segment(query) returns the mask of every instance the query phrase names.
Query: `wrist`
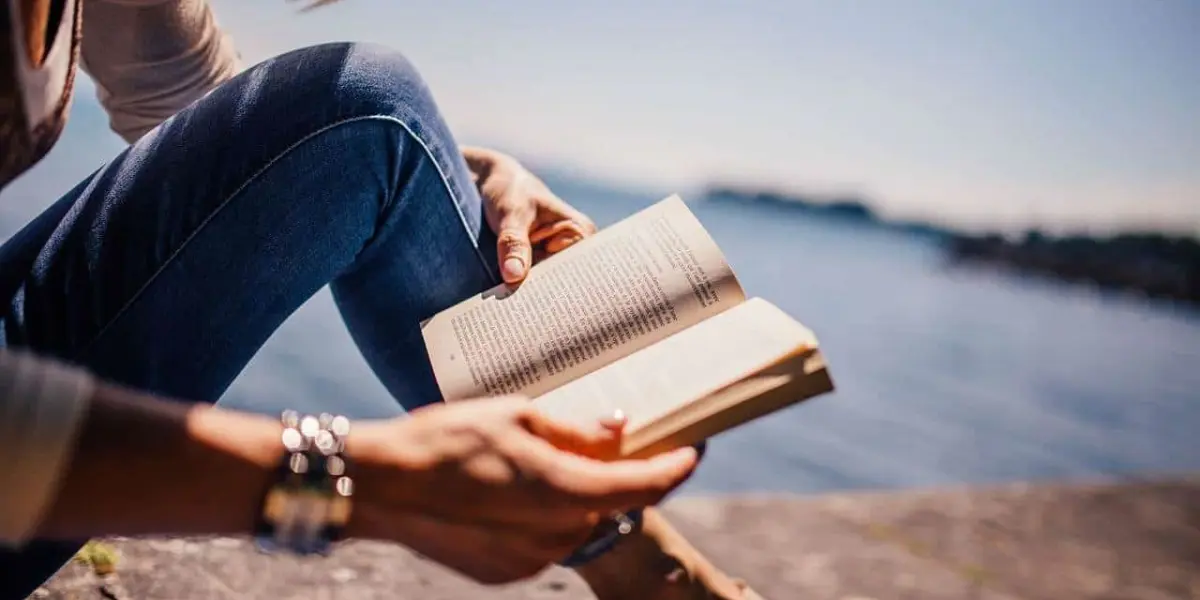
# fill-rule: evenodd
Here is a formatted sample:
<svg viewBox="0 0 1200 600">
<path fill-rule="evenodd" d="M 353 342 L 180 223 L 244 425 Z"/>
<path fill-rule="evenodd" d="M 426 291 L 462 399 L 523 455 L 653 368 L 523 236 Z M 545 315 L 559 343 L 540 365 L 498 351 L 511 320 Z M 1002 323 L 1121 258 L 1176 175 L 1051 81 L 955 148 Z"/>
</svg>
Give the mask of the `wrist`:
<svg viewBox="0 0 1200 600">
<path fill-rule="evenodd" d="M 284 452 L 275 469 L 274 477 L 263 498 L 260 514 L 255 525 L 255 540 L 261 550 L 269 551 L 284 550 L 303 555 L 329 553 L 344 536 L 352 510 L 351 501 L 354 491 L 354 481 L 350 475 L 344 450 L 351 426 L 348 418 L 327 413 L 303 414 L 289 409 L 280 415 L 280 439 Z"/>
<path fill-rule="evenodd" d="M 461 146 L 460 151 L 467 165 L 469 171 L 479 180 L 485 179 L 487 175 L 491 170 L 505 155 L 497 151 L 485 148 L 473 146 Z"/>
<path fill-rule="evenodd" d="M 421 490 L 422 474 L 435 467 L 422 453 L 425 446 L 409 426 L 413 419 L 407 418 L 398 422 L 392 419 L 356 422 L 346 440 L 344 452 L 354 480 L 354 494 L 353 505 L 345 535 L 349 538 L 387 539 L 391 540 L 402 539 L 404 532 L 394 531 L 404 520 L 401 515 L 420 513 L 419 503 L 427 496 Z"/>
<path fill-rule="evenodd" d="M 188 420 L 188 427 L 192 438 L 201 449 L 200 455 L 213 454 L 217 460 L 200 456 L 196 459 L 207 470 L 220 472 L 221 480 L 218 485 L 227 491 L 217 494 L 226 498 L 222 503 L 232 507 L 228 516 L 213 525 L 219 533 L 223 531 L 238 534 L 251 532 L 261 513 L 263 496 L 273 481 L 284 450 L 280 439 L 281 427 L 276 419 L 204 406 L 196 409 Z"/>
</svg>

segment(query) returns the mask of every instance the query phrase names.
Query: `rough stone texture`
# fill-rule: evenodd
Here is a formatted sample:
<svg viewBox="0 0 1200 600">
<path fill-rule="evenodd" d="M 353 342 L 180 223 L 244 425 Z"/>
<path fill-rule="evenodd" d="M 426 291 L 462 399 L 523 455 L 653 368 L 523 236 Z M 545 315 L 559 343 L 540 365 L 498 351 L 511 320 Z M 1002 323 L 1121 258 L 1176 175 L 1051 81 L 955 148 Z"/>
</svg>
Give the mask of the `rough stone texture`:
<svg viewBox="0 0 1200 600">
<path fill-rule="evenodd" d="M 764 597 L 776 600 L 807 599 L 1090 599 L 1117 600 L 1200 599 L 1200 477 L 1165 481 L 1086 485 L 1019 485 L 980 489 L 797 497 L 686 498 L 667 507 L 674 522 L 725 569 L 750 581 Z M 374 543 L 351 543 L 326 560 L 259 555 L 246 541 L 231 539 L 189 540 L 113 540 L 121 558 L 116 579 L 103 582 L 81 565 L 71 565 L 36 595 L 46 598 L 216 599 L 220 598 L 391 599 L 456 600 L 470 598 L 575 600 L 591 597 L 576 576 L 557 569 L 527 583 L 485 590 L 397 547 Z"/>
</svg>

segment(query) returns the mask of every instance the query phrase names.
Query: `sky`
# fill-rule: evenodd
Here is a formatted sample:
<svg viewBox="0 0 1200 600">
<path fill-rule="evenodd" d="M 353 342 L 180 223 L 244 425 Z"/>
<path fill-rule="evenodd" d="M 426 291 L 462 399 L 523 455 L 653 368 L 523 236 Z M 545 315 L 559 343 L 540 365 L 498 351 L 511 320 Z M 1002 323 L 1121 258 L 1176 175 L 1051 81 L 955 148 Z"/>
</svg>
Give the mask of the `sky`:
<svg viewBox="0 0 1200 600">
<path fill-rule="evenodd" d="M 874 0 L 692 0 L 351 0 L 302 15 L 297 3 L 280 0 L 213 0 L 217 16 L 250 64 L 301 45 L 332 40 L 380 41 L 404 52 L 420 69 L 460 141 L 487 143 L 585 174 L 628 185 L 687 190 L 714 180 L 823 193 L 860 194 L 894 215 L 934 217 L 964 224 L 1039 224 L 1060 228 L 1156 227 L 1200 233 L 1200 2 L 1189 0 Z"/>
</svg>

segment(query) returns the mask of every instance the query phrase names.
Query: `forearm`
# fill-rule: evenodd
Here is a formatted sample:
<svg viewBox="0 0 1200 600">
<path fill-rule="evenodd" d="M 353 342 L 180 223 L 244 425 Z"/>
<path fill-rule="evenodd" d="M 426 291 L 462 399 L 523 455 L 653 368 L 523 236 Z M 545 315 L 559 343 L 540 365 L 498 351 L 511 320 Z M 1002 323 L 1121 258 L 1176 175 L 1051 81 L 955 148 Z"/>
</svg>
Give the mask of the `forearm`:
<svg viewBox="0 0 1200 600">
<path fill-rule="evenodd" d="M 246 533 L 252 529 L 257 510 L 281 451 L 278 423 L 272 419 L 197 405 L 168 401 L 115 387 L 100 385 L 91 401 L 68 467 L 63 472 L 58 492 L 44 514 L 36 534 L 43 538 L 77 538 L 107 535 L 182 534 L 221 534 Z"/>
</svg>

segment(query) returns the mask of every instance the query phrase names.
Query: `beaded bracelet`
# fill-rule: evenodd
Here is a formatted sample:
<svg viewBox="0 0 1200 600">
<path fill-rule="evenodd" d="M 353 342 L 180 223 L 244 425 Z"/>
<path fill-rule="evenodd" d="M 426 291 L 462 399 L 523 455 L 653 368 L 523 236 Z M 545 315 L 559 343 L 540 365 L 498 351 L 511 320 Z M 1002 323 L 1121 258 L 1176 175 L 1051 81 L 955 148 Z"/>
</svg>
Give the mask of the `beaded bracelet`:
<svg viewBox="0 0 1200 600">
<path fill-rule="evenodd" d="M 264 496 L 255 534 L 256 543 L 261 550 L 269 552 L 284 550 L 299 554 L 327 554 L 334 543 L 340 540 L 350 516 L 354 482 L 347 474 L 348 466 L 343 453 L 351 422 L 345 417 L 327 414 L 302 416 L 294 411 L 285 411 L 280 418 L 283 426 L 281 438 L 285 451 L 278 468 L 275 481 Z"/>
</svg>

